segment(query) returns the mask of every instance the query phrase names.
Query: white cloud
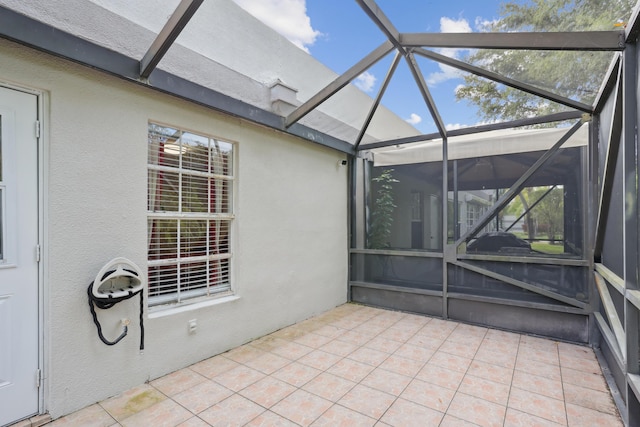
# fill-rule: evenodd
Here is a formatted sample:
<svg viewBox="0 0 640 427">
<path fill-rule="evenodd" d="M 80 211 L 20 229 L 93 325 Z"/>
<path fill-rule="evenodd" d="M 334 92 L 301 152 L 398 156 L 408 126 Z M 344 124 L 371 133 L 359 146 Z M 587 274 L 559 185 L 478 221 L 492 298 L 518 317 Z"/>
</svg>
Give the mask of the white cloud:
<svg viewBox="0 0 640 427">
<path fill-rule="evenodd" d="M 410 118 L 404 120 L 410 124 L 414 125 L 419 124 L 422 120 L 422 119 L 419 115 L 415 113 L 411 113 Z"/>
<path fill-rule="evenodd" d="M 285 37 L 308 54 L 309 48 L 322 33 L 312 28 L 310 18 L 307 14 L 306 7 L 306 0 L 233 0 L 240 6 L 255 17 Z"/>
<path fill-rule="evenodd" d="M 440 22 L 440 31 L 443 33 L 468 33 L 472 32 L 471 26 L 470 26 L 468 21 L 464 19 L 455 20 L 447 17 L 441 17 Z M 434 85 L 453 79 L 460 78 L 462 75 L 460 71 L 454 68 L 443 64 L 439 64 L 440 71 L 432 73 L 426 79 L 427 84 Z M 445 56 L 456 59 L 460 57 L 463 50 L 461 49 L 449 48 L 438 49 L 439 53 Z"/>
<path fill-rule="evenodd" d="M 354 81 L 354 85 L 364 92 L 368 92 L 372 91 L 374 85 L 377 80 L 375 76 L 367 71 L 359 75 Z"/>
</svg>

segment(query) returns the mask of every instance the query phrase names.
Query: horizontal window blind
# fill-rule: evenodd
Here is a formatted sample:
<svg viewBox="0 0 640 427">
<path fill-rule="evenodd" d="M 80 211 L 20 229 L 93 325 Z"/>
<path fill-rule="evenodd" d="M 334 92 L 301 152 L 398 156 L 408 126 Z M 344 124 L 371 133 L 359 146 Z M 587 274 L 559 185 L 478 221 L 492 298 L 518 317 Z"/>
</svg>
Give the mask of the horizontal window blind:
<svg viewBox="0 0 640 427">
<path fill-rule="evenodd" d="M 169 127 L 151 123 L 149 127 L 148 184 L 148 257 L 149 301 L 150 305 L 182 302 L 191 298 L 206 296 L 231 291 L 230 269 L 231 261 L 231 226 L 233 219 L 232 201 L 233 183 L 233 144 Z"/>
</svg>

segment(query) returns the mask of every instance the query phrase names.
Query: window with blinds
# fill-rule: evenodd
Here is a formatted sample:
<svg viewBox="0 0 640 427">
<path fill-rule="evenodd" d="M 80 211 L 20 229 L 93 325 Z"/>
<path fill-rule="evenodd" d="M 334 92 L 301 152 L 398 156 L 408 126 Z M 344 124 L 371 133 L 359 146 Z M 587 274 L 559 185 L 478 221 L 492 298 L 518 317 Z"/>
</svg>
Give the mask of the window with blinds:
<svg viewBox="0 0 640 427">
<path fill-rule="evenodd" d="M 230 291 L 231 238 L 234 149 L 234 144 L 217 139 L 150 122 L 148 132 L 148 291 L 150 305 L 182 302 L 188 299 L 212 295 Z"/>
</svg>

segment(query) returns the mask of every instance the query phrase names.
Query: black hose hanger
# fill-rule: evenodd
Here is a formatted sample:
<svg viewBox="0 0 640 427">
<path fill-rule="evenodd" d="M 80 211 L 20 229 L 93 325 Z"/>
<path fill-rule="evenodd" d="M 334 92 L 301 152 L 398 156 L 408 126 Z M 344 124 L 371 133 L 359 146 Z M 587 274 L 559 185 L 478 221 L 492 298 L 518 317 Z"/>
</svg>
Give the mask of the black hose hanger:
<svg viewBox="0 0 640 427">
<path fill-rule="evenodd" d="M 142 272 L 134 263 L 125 258 L 119 257 L 107 263 L 98 273 L 95 279 L 89 286 L 87 290 L 89 307 L 100 338 L 103 343 L 110 346 L 118 343 L 128 334 L 128 323 L 123 323 L 123 332 L 115 340 L 110 341 L 105 338 L 102 332 L 102 328 L 97 316 L 95 307 L 102 309 L 108 309 L 120 302 L 132 298 L 138 294 L 140 297 L 140 314 L 139 318 L 141 334 L 140 339 L 140 350 L 144 350 L 144 337 L 143 314 L 144 310 L 143 297 L 143 293 Z"/>
</svg>

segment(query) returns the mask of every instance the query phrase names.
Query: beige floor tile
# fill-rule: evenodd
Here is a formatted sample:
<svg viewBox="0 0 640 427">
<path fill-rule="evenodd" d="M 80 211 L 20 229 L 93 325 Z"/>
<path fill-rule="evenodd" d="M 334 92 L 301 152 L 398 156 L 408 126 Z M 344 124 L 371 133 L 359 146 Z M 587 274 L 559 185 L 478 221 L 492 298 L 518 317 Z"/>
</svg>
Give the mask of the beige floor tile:
<svg viewBox="0 0 640 427">
<path fill-rule="evenodd" d="M 229 397 L 233 392 L 226 388 L 212 381 L 206 381 L 197 385 L 178 394 L 173 397 L 175 401 L 195 414 L 198 414 L 208 408 Z"/>
<path fill-rule="evenodd" d="M 564 401 L 555 399 L 535 393 L 512 387 L 509 398 L 508 407 L 560 424 L 566 425 L 566 414 Z"/>
<path fill-rule="evenodd" d="M 342 357 L 334 354 L 325 352 L 320 350 L 315 350 L 297 360 L 298 362 L 322 371 L 326 370 L 342 359 Z"/>
<path fill-rule="evenodd" d="M 478 349 L 480 344 L 451 341 L 450 339 L 447 339 L 438 349 L 439 352 L 443 352 L 451 354 L 469 359 L 473 359 Z"/>
<path fill-rule="evenodd" d="M 582 387 L 570 384 L 564 384 L 564 390 L 565 402 L 568 404 L 573 404 L 612 415 L 617 415 L 617 409 L 610 394 L 607 392 L 603 392 Z"/>
<path fill-rule="evenodd" d="M 287 343 L 279 346 L 271 350 L 271 353 L 276 354 L 282 357 L 286 358 L 290 360 L 297 360 L 314 350 L 313 348 L 294 342 L 283 340 L 281 340 Z"/>
<path fill-rule="evenodd" d="M 419 332 L 412 337 L 407 341 L 407 345 L 408 344 L 420 347 L 425 349 L 436 350 L 445 342 L 446 338 L 436 338 L 429 336 L 424 335 Z"/>
<path fill-rule="evenodd" d="M 550 350 L 526 347 L 527 346 L 520 346 L 518 353 L 518 359 L 524 359 L 530 361 L 536 361 L 548 364 L 559 365 L 560 361 L 558 353 L 557 348 L 554 348 Z"/>
<path fill-rule="evenodd" d="M 426 407 L 400 398 L 394 402 L 381 419 L 381 422 L 389 426 L 406 427 L 415 427 L 438 426 L 443 418 L 444 414 L 435 410 Z"/>
<path fill-rule="evenodd" d="M 552 340 L 538 337 L 525 335 L 522 335 L 520 341 L 521 345 L 526 347 L 535 348 L 548 351 L 552 351 L 558 348 L 558 343 Z"/>
<path fill-rule="evenodd" d="M 519 347 L 518 342 L 498 340 L 494 339 L 485 338 L 480 345 L 479 350 L 486 350 L 495 352 L 506 353 L 512 355 L 516 355 Z"/>
<path fill-rule="evenodd" d="M 272 334 L 272 336 L 286 340 L 293 341 L 307 334 L 308 331 L 296 325 L 293 325 L 286 327 L 277 331 Z"/>
<path fill-rule="evenodd" d="M 320 335 L 315 333 L 310 333 L 306 335 L 297 339 L 294 342 L 316 349 L 327 343 L 333 339 L 324 335 Z"/>
<path fill-rule="evenodd" d="M 389 339 L 400 342 L 404 343 L 406 342 L 415 335 L 416 331 L 409 330 L 403 329 L 399 329 L 392 327 L 390 327 L 383 332 L 378 335 L 379 337 Z"/>
<path fill-rule="evenodd" d="M 364 344 L 365 347 L 384 352 L 390 354 L 394 353 L 399 347 L 403 345 L 401 342 L 380 337 L 376 337 Z"/>
<path fill-rule="evenodd" d="M 113 425 L 115 421 L 103 408 L 96 404 L 95 404 L 58 419 L 47 425 L 49 427 L 108 427 Z"/>
<path fill-rule="evenodd" d="M 332 402 L 303 390 L 298 390 L 287 397 L 271 408 L 272 411 L 302 426 L 308 426 L 313 422 L 323 413 L 332 406 Z"/>
<path fill-rule="evenodd" d="M 494 329 L 489 329 L 485 336 L 485 341 L 486 339 L 511 343 L 517 346 L 519 344 L 521 335 L 520 334 L 511 332 Z"/>
<path fill-rule="evenodd" d="M 569 427 L 623 427 L 623 423 L 618 415 L 611 415 L 568 403 L 567 406 L 567 415 Z"/>
<path fill-rule="evenodd" d="M 270 374 L 291 363 L 291 360 L 273 353 L 267 353 L 262 355 L 257 358 L 247 362 L 245 365 L 266 374 Z"/>
<path fill-rule="evenodd" d="M 582 358 L 590 360 L 597 361 L 597 360 L 592 348 L 586 346 L 566 343 L 558 343 L 558 350 L 561 357 L 567 357 Z"/>
<path fill-rule="evenodd" d="M 119 395 L 101 402 L 98 404 L 103 408 L 118 422 L 166 399 L 166 396 L 148 384 L 144 384 L 130 389 Z"/>
<path fill-rule="evenodd" d="M 561 370 L 562 378 L 562 382 L 579 386 L 595 390 L 609 393 L 609 389 L 602 374 L 595 374 L 562 367 Z"/>
<path fill-rule="evenodd" d="M 448 409 L 447 414 L 484 427 L 502 427 L 504 420 L 506 411 L 506 407 L 472 396 L 461 393 L 456 393 Z"/>
<path fill-rule="evenodd" d="M 333 354 L 343 357 L 347 356 L 352 352 L 359 348 L 359 346 L 351 343 L 335 339 L 322 346 L 317 350 L 319 350 Z"/>
<path fill-rule="evenodd" d="M 397 398 L 387 393 L 362 385 L 356 385 L 337 402 L 343 406 L 375 419 L 379 419 Z"/>
<path fill-rule="evenodd" d="M 406 376 L 382 369 L 376 369 L 361 381 L 361 384 L 390 394 L 395 396 L 399 396 L 411 381 L 411 377 Z"/>
<path fill-rule="evenodd" d="M 388 357 L 379 367 L 386 370 L 410 377 L 414 377 L 420 370 L 424 366 L 424 362 L 397 356 L 395 354 Z"/>
<path fill-rule="evenodd" d="M 521 371 L 515 371 L 512 384 L 515 387 L 560 400 L 564 399 L 562 382 L 558 380 L 555 380 L 528 373 Z"/>
<path fill-rule="evenodd" d="M 376 423 L 375 419 L 371 418 L 352 410 L 339 405 L 334 405 L 319 417 L 312 425 L 314 427 L 368 427 L 372 426 Z"/>
<path fill-rule="evenodd" d="M 514 370 L 510 368 L 507 368 L 482 361 L 474 360 L 469 367 L 467 374 L 497 382 L 503 384 L 510 385 L 512 381 Z"/>
<path fill-rule="evenodd" d="M 476 353 L 473 360 L 477 360 L 512 369 L 515 367 L 517 359 L 517 353 L 506 353 L 485 348 L 480 348 Z"/>
<path fill-rule="evenodd" d="M 271 335 L 267 335 L 253 341 L 249 343 L 250 346 L 258 349 L 262 351 L 269 352 L 281 347 L 285 346 L 290 343 L 290 341 L 275 337 Z"/>
<path fill-rule="evenodd" d="M 458 390 L 463 393 L 483 399 L 506 407 L 509 396 L 510 386 L 486 379 L 477 377 L 470 375 L 466 375 L 461 384 Z"/>
<path fill-rule="evenodd" d="M 465 374 L 463 371 L 456 371 L 439 366 L 428 363 L 419 371 L 415 378 L 429 383 L 438 385 L 442 387 L 448 388 L 453 390 L 457 390 Z"/>
<path fill-rule="evenodd" d="M 221 355 L 225 357 L 234 361 L 238 363 L 244 364 L 266 353 L 262 350 L 247 344 L 233 349 L 226 352 Z"/>
<path fill-rule="evenodd" d="M 201 413 L 199 417 L 208 423 L 214 426 L 242 426 L 254 419 L 265 411 L 263 407 L 237 394 L 235 394 L 230 397 L 222 401 Z"/>
<path fill-rule="evenodd" d="M 441 412 L 446 412 L 456 392 L 455 390 L 442 387 L 415 379 L 406 387 L 400 397 L 413 402 Z"/>
<path fill-rule="evenodd" d="M 548 420 L 510 408 L 508 408 L 505 419 L 504 427 L 559 427 L 563 424 L 558 424 Z"/>
<path fill-rule="evenodd" d="M 120 422 L 123 427 L 146 427 L 150 426 L 159 427 L 174 427 L 188 420 L 193 417 L 192 413 L 172 400 L 167 399 L 129 417 Z"/>
<path fill-rule="evenodd" d="M 352 331 L 348 331 L 343 334 L 337 337 L 336 340 L 342 341 L 359 346 L 362 346 L 373 338 L 371 335 L 363 334 L 359 332 Z"/>
<path fill-rule="evenodd" d="M 191 366 L 190 365 L 190 369 L 210 379 L 222 373 L 230 370 L 236 367 L 240 366 L 240 364 L 223 356 L 216 356 L 211 358 L 204 360 Z"/>
<path fill-rule="evenodd" d="M 515 370 L 521 371 L 551 379 L 556 380 L 561 380 L 561 374 L 560 367 L 556 365 L 540 362 L 523 359 L 517 359 L 516 363 Z"/>
<path fill-rule="evenodd" d="M 265 377 L 266 375 L 254 369 L 242 365 L 215 377 L 213 380 L 225 387 L 233 391 L 239 391 Z"/>
<path fill-rule="evenodd" d="M 177 427 L 209 427 L 210 425 L 201 419 L 196 416 L 194 416 L 188 420 L 178 425 Z"/>
<path fill-rule="evenodd" d="M 283 381 L 270 377 L 266 377 L 240 391 L 239 394 L 256 403 L 266 408 L 269 408 L 290 394 L 297 390 L 295 387 Z"/>
<path fill-rule="evenodd" d="M 437 351 L 431 358 L 427 363 L 430 364 L 440 366 L 454 371 L 463 372 L 467 371 L 473 359 L 463 357 L 440 351 Z"/>
<path fill-rule="evenodd" d="M 348 359 L 342 359 L 328 369 L 327 372 L 354 382 L 358 382 L 365 378 L 374 368 L 374 367 L 363 363 Z"/>
<path fill-rule="evenodd" d="M 346 332 L 346 330 L 329 325 L 325 325 L 315 331 L 316 334 L 328 337 L 334 339 Z"/>
<path fill-rule="evenodd" d="M 601 373 L 601 369 L 597 361 L 583 358 L 579 357 L 573 357 L 565 355 L 561 355 L 560 359 L 560 363 L 561 367 L 564 367 L 588 373 L 596 374 Z"/>
<path fill-rule="evenodd" d="M 427 362 L 432 356 L 436 351 L 433 349 L 425 348 L 407 343 L 400 346 L 393 355 L 415 360 L 421 362 Z"/>
<path fill-rule="evenodd" d="M 347 358 L 367 364 L 375 367 L 379 365 L 386 360 L 389 356 L 389 354 L 384 352 L 365 347 L 361 347 L 350 354 Z"/>
<path fill-rule="evenodd" d="M 356 385 L 356 383 L 340 377 L 327 373 L 321 373 L 302 387 L 305 390 L 334 403 L 340 399 L 350 390 Z"/>
<path fill-rule="evenodd" d="M 446 414 L 443 419 L 439 426 L 440 427 L 475 427 L 479 424 L 472 423 L 450 415 Z"/>
<path fill-rule="evenodd" d="M 371 324 L 368 322 L 366 322 L 353 329 L 354 332 L 362 333 L 363 334 L 372 336 L 376 336 L 381 333 L 385 331 L 388 327 L 381 325 Z"/>
<path fill-rule="evenodd" d="M 321 373 L 322 371 L 306 365 L 296 362 L 293 362 L 272 374 L 273 377 L 288 383 L 296 387 L 300 387 Z"/>
<path fill-rule="evenodd" d="M 207 378 L 188 368 L 186 368 L 164 376 L 153 381 L 150 384 L 164 394 L 170 397 L 175 395 L 196 385 L 207 380 Z"/>
<path fill-rule="evenodd" d="M 248 427 L 296 427 L 299 425 L 292 422 L 270 411 L 266 411 L 245 425 Z"/>
</svg>

